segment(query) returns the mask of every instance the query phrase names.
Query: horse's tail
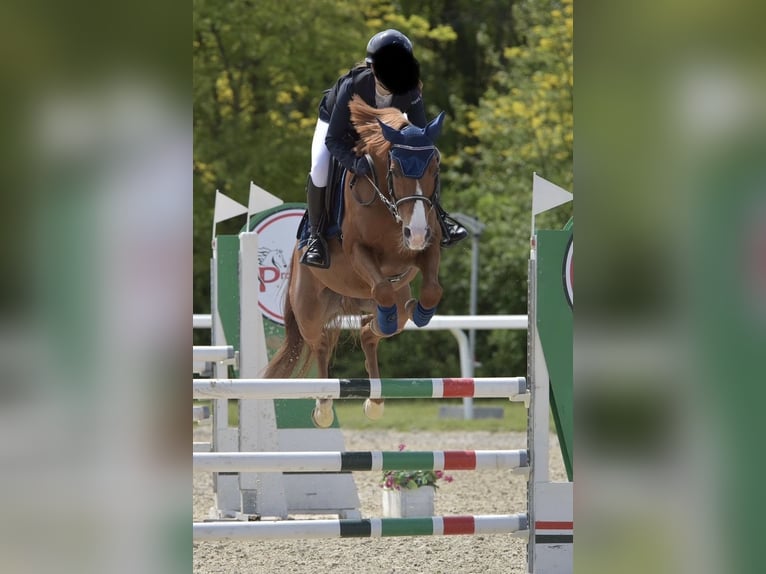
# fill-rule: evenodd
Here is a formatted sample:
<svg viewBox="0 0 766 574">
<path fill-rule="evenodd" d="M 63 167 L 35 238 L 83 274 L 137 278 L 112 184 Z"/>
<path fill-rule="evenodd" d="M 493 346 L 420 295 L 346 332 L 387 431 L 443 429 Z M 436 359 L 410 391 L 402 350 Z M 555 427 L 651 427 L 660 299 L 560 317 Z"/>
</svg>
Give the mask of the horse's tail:
<svg viewBox="0 0 766 574">
<path fill-rule="evenodd" d="M 264 378 L 290 378 L 297 369 L 296 377 L 303 377 L 308 369 L 311 354 L 306 349 L 305 342 L 300 332 L 290 299 L 290 289 L 288 284 L 284 306 L 284 319 L 285 337 L 283 343 L 269 363 L 264 374 Z M 294 279 L 296 257 L 292 257 L 290 268 L 290 285 Z"/>
</svg>

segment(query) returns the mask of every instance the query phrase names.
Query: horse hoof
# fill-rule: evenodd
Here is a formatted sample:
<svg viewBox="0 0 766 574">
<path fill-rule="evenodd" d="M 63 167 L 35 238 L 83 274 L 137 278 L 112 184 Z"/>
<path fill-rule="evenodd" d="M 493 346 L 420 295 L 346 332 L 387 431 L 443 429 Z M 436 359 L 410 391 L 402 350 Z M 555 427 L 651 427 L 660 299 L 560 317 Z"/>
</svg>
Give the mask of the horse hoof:
<svg viewBox="0 0 766 574">
<path fill-rule="evenodd" d="M 366 417 L 372 420 L 378 420 L 382 418 L 384 410 L 384 402 L 376 403 L 369 399 L 366 399 L 364 405 L 364 412 Z"/>
<path fill-rule="evenodd" d="M 322 409 L 315 407 L 312 411 L 311 416 L 313 424 L 317 427 L 322 428 L 328 428 L 332 425 L 334 418 L 332 409 Z"/>
</svg>

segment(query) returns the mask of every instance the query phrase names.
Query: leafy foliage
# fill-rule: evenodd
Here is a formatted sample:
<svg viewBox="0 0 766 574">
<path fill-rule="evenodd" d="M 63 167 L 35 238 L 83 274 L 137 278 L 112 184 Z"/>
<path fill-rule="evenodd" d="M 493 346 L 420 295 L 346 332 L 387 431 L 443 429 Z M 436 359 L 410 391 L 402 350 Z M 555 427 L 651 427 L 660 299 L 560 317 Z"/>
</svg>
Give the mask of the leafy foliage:
<svg viewBox="0 0 766 574">
<path fill-rule="evenodd" d="M 472 106 L 455 101 L 458 117 L 457 124 L 466 144 L 455 154 L 444 160 L 449 168 L 444 183 L 454 194 L 453 206 L 480 219 L 487 226 L 481 237 L 481 263 L 479 295 L 479 314 L 505 313 L 522 314 L 526 312 L 527 286 L 527 260 L 531 215 L 531 176 L 534 171 L 568 190 L 572 188 L 572 2 L 523 0 L 513 7 L 520 44 L 487 54 L 496 71 L 478 105 Z M 519 343 L 517 334 L 510 332 L 480 333 L 477 357 L 482 364 L 481 374 L 499 376 L 509 371 L 509 353 L 513 372 L 524 372 L 526 347 Z M 468 259 L 454 257 L 445 261 L 442 274 L 452 277 L 469 275 Z M 560 228 L 572 212 L 562 208 L 551 218 L 539 220 L 542 225 Z"/>
</svg>

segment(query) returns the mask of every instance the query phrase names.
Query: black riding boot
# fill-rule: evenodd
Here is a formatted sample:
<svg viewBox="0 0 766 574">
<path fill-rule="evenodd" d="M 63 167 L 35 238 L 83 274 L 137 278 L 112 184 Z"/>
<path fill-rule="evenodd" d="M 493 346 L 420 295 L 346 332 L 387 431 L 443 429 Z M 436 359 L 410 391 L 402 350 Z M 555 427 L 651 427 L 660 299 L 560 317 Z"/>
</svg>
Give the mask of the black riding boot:
<svg viewBox="0 0 766 574">
<path fill-rule="evenodd" d="M 441 247 L 449 247 L 460 241 L 468 236 L 468 231 L 446 213 L 438 202 L 435 205 L 442 232 Z"/>
<path fill-rule="evenodd" d="M 305 252 L 301 258 L 300 263 L 321 268 L 328 268 L 330 264 L 330 260 L 326 241 L 322 235 L 323 231 L 325 204 L 325 197 L 326 187 L 318 187 L 314 185 L 309 174 L 307 182 L 307 194 L 308 212 L 310 235 Z"/>
</svg>

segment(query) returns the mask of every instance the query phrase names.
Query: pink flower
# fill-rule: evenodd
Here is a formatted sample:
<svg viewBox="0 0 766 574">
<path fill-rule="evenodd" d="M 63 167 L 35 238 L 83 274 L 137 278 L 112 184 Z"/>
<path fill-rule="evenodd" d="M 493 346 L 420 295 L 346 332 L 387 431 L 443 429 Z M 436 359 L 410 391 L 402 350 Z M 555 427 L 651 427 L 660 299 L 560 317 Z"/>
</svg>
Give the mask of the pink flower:
<svg viewBox="0 0 766 574">
<path fill-rule="evenodd" d="M 401 451 L 403 451 L 406 447 L 406 445 L 404 444 L 399 444 L 398 446 L 398 450 Z"/>
<path fill-rule="evenodd" d="M 441 470 L 435 470 L 434 472 L 437 479 L 439 479 L 443 478 L 443 471 Z"/>
<path fill-rule="evenodd" d="M 445 481 L 449 483 L 453 481 L 453 477 L 448 475 L 446 475 L 443 477 Z"/>
</svg>

